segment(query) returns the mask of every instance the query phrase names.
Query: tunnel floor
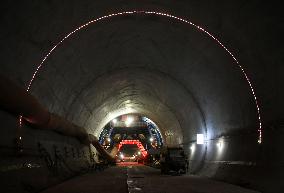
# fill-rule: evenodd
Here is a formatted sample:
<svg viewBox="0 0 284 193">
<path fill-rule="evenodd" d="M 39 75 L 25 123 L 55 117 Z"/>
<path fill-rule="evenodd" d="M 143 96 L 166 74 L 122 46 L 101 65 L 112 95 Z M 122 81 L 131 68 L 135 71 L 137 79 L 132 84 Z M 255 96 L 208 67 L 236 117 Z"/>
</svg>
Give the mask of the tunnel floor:
<svg viewBox="0 0 284 193">
<path fill-rule="evenodd" d="M 190 175 L 177 176 L 171 175 L 161 175 L 159 170 L 147 166 L 135 164 L 124 163 L 114 167 L 107 168 L 106 170 L 99 172 L 89 173 L 72 179 L 43 191 L 42 193 L 115 193 L 176 193 L 246 193 L 256 193 L 258 192 L 237 186 L 221 182 Z"/>
</svg>

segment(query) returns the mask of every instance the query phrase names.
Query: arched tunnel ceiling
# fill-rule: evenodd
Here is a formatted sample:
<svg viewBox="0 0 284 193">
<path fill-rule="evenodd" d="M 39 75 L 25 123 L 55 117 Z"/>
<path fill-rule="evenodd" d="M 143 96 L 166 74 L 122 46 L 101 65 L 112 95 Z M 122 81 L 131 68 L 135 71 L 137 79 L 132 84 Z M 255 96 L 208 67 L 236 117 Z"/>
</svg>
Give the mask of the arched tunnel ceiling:
<svg viewBox="0 0 284 193">
<path fill-rule="evenodd" d="M 240 70 L 229 54 L 210 38 L 192 27 L 163 17 L 137 15 L 133 16 L 121 16 L 100 22 L 85 29 L 67 40 L 57 48 L 55 52 L 50 55 L 32 86 L 32 93 L 52 111 L 60 114 L 72 120 L 79 125 L 83 125 L 96 133 L 111 117 L 105 120 L 109 113 L 125 108 L 130 104 L 135 112 L 146 114 L 159 124 L 177 131 L 179 137 L 186 141 L 194 139 L 194 135 L 198 132 L 208 131 L 208 137 L 215 137 L 221 134 L 232 130 L 253 127 L 257 124 L 257 114 L 253 98 L 248 85 Z M 174 120 L 171 125 L 167 120 Z"/>
<path fill-rule="evenodd" d="M 26 86 L 36 66 L 47 52 L 59 40 L 66 34 L 73 30 L 77 26 L 106 14 L 128 10 L 155 10 L 163 12 L 171 13 L 178 16 L 189 19 L 193 22 L 204 27 L 221 40 L 236 55 L 240 62 L 246 69 L 255 87 L 256 93 L 259 99 L 264 125 L 274 124 L 278 124 L 283 121 L 283 115 L 282 110 L 284 106 L 282 98 L 284 97 L 282 76 L 284 69 L 282 64 L 283 58 L 283 49 L 279 49 L 283 41 L 283 21 L 281 6 L 277 2 L 265 4 L 257 1 L 241 1 L 237 0 L 223 1 L 185 1 L 173 2 L 168 0 L 162 1 L 135 1 L 107 1 L 87 0 L 80 2 L 71 0 L 67 3 L 55 0 L 39 2 L 31 1 L 20 2 L 8 1 L 2 4 L 0 21 L 3 27 L 0 36 L 2 43 L 1 56 L 4 62 L 1 65 L 1 74 L 5 74 L 22 86 Z"/>
</svg>

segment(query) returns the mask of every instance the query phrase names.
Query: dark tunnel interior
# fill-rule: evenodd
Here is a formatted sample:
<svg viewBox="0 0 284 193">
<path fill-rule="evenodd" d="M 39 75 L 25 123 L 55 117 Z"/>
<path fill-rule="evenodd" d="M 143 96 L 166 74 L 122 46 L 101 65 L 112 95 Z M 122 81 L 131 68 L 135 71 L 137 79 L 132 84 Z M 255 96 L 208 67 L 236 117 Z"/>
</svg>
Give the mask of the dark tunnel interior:
<svg viewBox="0 0 284 193">
<path fill-rule="evenodd" d="M 1 123 L 0 152 L 1 192 L 40 192 L 75 177 L 89 172 L 100 165 L 103 155 L 112 156 L 124 163 L 126 159 L 151 166 L 145 162 L 144 157 L 156 154 L 166 147 L 176 147 L 183 148 L 188 164 L 188 172 L 180 181 L 185 187 L 187 174 L 228 183 L 259 192 L 270 193 L 283 192 L 284 167 L 283 140 L 284 119 L 283 108 L 284 69 L 282 64 L 284 59 L 283 34 L 284 18 L 279 5 L 273 2 L 243 1 L 177 1 L 95 1 L 60 1 L 45 1 L 5 2 L 1 8 L 1 55 L 2 61 L 0 67 L 1 83 L 0 113 Z M 108 166 L 104 171 L 117 170 L 117 166 Z M 202 143 L 196 138 L 202 135 Z M 156 164 L 159 158 L 152 156 Z"/>
</svg>

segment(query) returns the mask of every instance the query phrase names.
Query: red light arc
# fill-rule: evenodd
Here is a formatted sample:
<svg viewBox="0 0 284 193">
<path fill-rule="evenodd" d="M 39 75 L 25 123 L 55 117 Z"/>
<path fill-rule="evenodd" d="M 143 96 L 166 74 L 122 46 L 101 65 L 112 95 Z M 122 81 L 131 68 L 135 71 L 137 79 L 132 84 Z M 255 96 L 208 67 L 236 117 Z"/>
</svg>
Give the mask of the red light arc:
<svg viewBox="0 0 284 193">
<path fill-rule="evenodd" d="M 210 33 L 203 28 L 198 25 L 197 25 L 186 19 L 172 15 L 171 14 L 154 11 L 127 11 L 123 12 L 120 12 L 107 15 L 94 19 L 76 28 L 76 29 L 69 33 L 65 36 L 49 50 L 37 67 L 33 74 L 31 79 L 29 82 L 26 90 L 29 91 L 31 87 L 34 80 L 38 74 L 39 71 L 42 67 L 44 63 L 48 58 L 55 50 L 58 46 L 59 46 L 67 39 L 79 31 L 87 27 L 92 24 L 94 24 L 99 21 L 109 19 L 113 17 L 124 15 L 132 15 L 136 14 L 147 15 L 155 15 L 163 17 L 167 17 L 184 23 L 188 24 L 192 26 L 212 39 L 218 44 L 229 54 L 240 69 L 249 86 L 254 99 L 258 117 L 258 144 L 262 143 L 262 123 L 260 109 L 258 101 L 255 93 L 254 88 L 245 70 L 240 64 L 239 62 L 230 50 L 218 39 Z M 19 122 L 21 127 L 22 120 L 22 117 L 20 116 Z"/>
</svg>

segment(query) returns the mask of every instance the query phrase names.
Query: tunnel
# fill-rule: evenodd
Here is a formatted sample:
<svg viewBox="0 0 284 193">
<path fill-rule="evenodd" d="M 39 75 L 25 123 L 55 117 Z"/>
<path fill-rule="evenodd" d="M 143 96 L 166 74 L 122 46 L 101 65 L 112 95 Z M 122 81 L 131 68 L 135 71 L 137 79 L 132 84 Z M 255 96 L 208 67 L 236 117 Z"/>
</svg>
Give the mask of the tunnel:
<svg viewBox="0 0 284 193">
<path fill-rule="evenodd" d="M 278 193 L 283 192 L 284 169 L 283 142 L 283 71 L 283 15 L 277 3 L 263 3 L 256 1 L 177 1 L 89 1 L 59 1 L 45 1 L 5 2 L 1 8 L 1 74 L 1 89 L 0 112 L 2 133 L 0 137 L 1 161 L 1 192 L 74 192 L 80 183 L 85 187 L 94 187 L 78 192 L 175 192 L 168 187 L 177 180 L 184 191 L 189 183 L 196 183 L 191 192 L 202 192 L 196 187 L 204 187 L 203 192 L 250 192 Z M 142 174 L 138 174 L 139 167 L 156 174 L 157 168 L 150 166 L 116 166 L 98 161 L 103 154 L 109 155 L 110 151 L 100 149 L 103 144 L 100 137 L 106 126 L 116 119 L 127 115 L 145 117 L 156 125 L 160 138 L 161 147 L 182 147 L 188 161 L 188 170 L 184 176 L 169 176 L 165 191 L 155 186 L 159 183 L 158 177 L 153 177 L 153 184 L 148 187 L 142 185 L 135 189 L 133 183 L 139 183 Z M 53 117 L 47 119 L 63 121 L 63 126 L 52 127 L 44 121 L 38 124 L 42 117 L 40 111 Z M 223 189 L 206 188 L 207 179 L 225 184 Z M 115 184 L 114 179 L 123 186 L 108 190 L 110 184 Z M 28 118 L 22 110 L 23 105 L 26 111 L 33 112 Z M 95 189 L 103 181 L 102 190 Z M 60 189 L 51 189 L 63 183 Z M 125 140 L 136 140 L 140 138 L 125 138 Z M 148 179 L 147 174 L 143 174 L 143 179 Z M 92 175 L 92 181 L 85 176 Z M 26 103 L 28 97 L 33 101 Z M 83 176 L 78 182 L 77 177 Z M 72 133 L 67 130 L 73 128 Z"/>
</svg>

